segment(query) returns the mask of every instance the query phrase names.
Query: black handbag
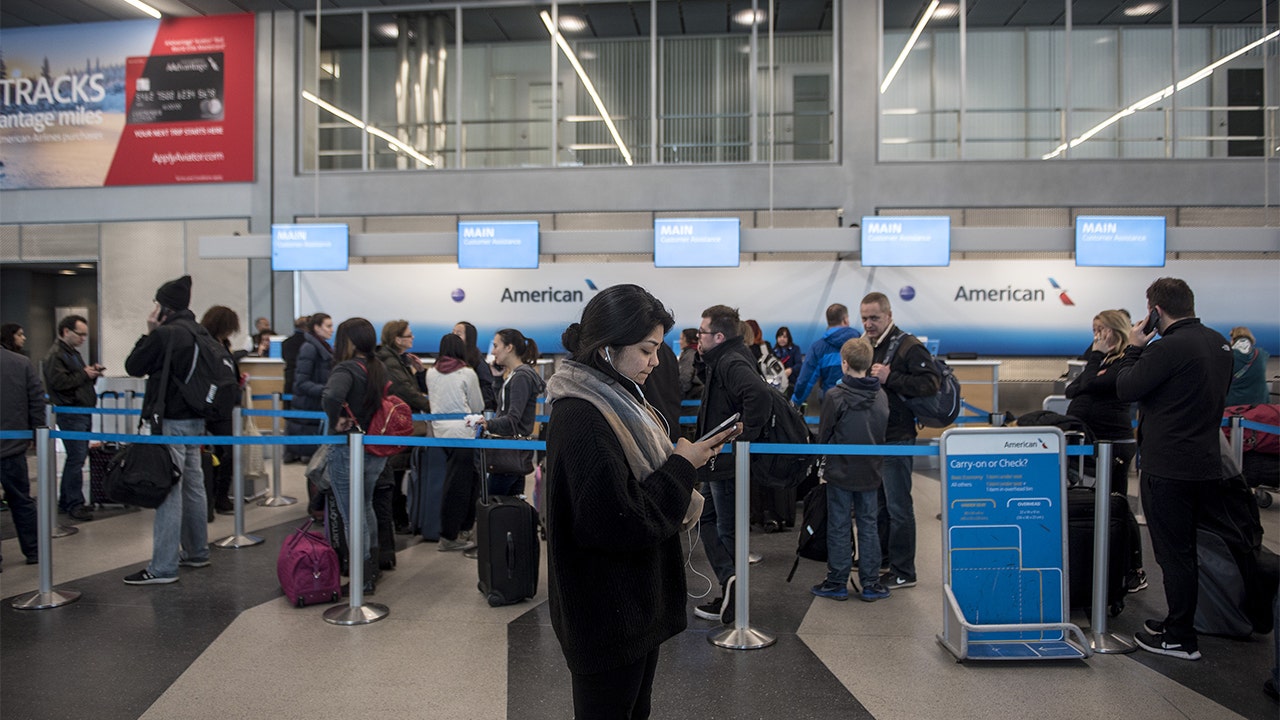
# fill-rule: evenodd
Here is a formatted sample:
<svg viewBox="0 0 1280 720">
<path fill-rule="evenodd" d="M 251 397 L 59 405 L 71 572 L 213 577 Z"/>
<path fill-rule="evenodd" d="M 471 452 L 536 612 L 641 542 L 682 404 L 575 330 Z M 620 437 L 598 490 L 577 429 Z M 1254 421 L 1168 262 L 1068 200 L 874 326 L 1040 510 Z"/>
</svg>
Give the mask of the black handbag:
<svg viewBox="0 0 1280 720">
<path fill-rule="evenodd" d="M 108 464 L 105 479 L 107 493 L 114 501 L 145 508 L 159 508 L 181 477 L 181 471 L 173 461 L 172 454 L 168 445 L 134 443 L 127 445 L 114 455 Z"/>
<path fill-rule="evenodd" d="M 486 471 L 491 474 L 514 474 L 524 476 L 533 472 L 533 450 L 506 449 L 490 449 L 485 452 Z M 485 434 L 488 439 L 515 439 L 526 440 L 531 438 L 521 437 L 508 437 Z"/>
</svg>

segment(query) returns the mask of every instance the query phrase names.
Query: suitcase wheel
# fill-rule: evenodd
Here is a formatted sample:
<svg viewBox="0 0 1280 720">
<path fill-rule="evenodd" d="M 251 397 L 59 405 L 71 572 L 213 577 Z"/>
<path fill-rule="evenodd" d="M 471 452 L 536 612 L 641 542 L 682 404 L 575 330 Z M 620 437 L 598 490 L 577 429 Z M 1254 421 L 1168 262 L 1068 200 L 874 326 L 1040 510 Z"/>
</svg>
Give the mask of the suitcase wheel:
<svg viewBox="0 0 1280 720">
<path fill-rule="evenodd" d="M 497 593 L 492 592 L 487 595 L 488 604 L 492 607 L 498 607 L 505 604 L 504 599 Z"/>
<path fill-rule="evenodd" d="M 1122 599 L 1108 605 L 1108 616 L 1113 618 L 1118 616 L 1123 612 L 1125 605 L 1124 600 Z"/>
<path fill-rule="evenodd" d="M 299 608 L 304 608 L 306 604 L 303 596 L 299 596 L 295 602 L 295 606 Z"/>
<path fill-rule="evenodd" d="M 1257 487 L 1254 491 L 1257 504 L 1259 507 L 1264 509 L 1270 507 L 1272 504 L 1273 500 L 1271 496 L 1267 491 Z"/>
</svg>

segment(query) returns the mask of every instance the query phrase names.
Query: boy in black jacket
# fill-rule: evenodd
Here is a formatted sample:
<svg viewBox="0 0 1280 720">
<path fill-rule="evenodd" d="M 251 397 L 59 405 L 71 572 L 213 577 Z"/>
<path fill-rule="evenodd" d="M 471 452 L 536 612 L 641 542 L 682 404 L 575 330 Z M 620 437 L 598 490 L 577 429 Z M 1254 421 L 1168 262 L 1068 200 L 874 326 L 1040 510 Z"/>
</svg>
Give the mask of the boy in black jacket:
<svg viewBox="0 0 1280 720">
<path fill-rule="evenodd" d="M 857 515 L 858 543 L 862 549 L 859 570 L 862 600 L 869 602 L 889 597 L 890 593 L 879 580 L 880 544 L 877 527 L 878 491 L 882 482 L 883 457 L 833 455 L 826 458 L 823 477 L 827 484 L 828 526 L 827 530 L 828 570 L 826 580 L 812 588 L 813 595 L 839 600 L 848 599 L 848 581 L 852 566 L 850 507 Z M 889 411 L 888 399 L 877 378 L 866 376 L 874 351 L 866 337 L 846 341 L 841 349 L 841 362 L 844 375 L 840 382 L 826 393 L 822 407 L 818 444 L 884 444 Z"/>
</svg>

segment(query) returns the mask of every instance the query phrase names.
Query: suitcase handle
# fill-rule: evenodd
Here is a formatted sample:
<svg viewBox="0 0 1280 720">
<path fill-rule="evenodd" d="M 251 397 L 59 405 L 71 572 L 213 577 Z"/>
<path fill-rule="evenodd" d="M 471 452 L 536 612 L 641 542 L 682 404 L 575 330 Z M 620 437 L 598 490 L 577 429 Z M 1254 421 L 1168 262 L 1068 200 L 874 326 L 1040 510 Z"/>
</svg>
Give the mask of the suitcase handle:
<svg viewBox="0 0 1280 720">
<path fill-rule="evenodd" d="M 512 532 L 507 532 L 506 537 L 506 545 L 507 575 L 509 580 L 514 578 L 514 570 L 516 559 L 514 536 Z"/>
</svg>

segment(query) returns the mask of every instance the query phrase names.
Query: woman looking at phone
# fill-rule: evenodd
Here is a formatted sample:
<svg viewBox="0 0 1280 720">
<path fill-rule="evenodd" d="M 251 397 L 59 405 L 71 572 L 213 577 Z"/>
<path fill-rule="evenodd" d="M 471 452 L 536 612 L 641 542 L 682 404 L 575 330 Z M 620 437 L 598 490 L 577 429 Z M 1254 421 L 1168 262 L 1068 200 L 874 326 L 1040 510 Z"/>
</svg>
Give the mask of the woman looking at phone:
<svg viewBox="0 0 1280 720">
<path fill-rule="evenodd" d="M 686 590 L 680 532 L 683 521 L 699 516 L 701 496 L 693 492 L 698 469 L 742 429 L 738 423 L 697 444 L 681 437 L 673 448 L 661 419 L 639 388 L 658 363 L 657 348 L 675 321 L 658 300 L 638 285 L 617 285 L 603 290 L 586 305 L 581 321 L 566 328 L 561 340 L 573 359 L 564 361 L 548 383 L 548 397 L 552 402 L 547 442 L 547 497 L 549 600 L 553 626 L 571 674 L 576 718 L 626 717 L 639 720 L 650 716 L 650 697 L 661 643 L 686 629 Z"/>
</svg>

